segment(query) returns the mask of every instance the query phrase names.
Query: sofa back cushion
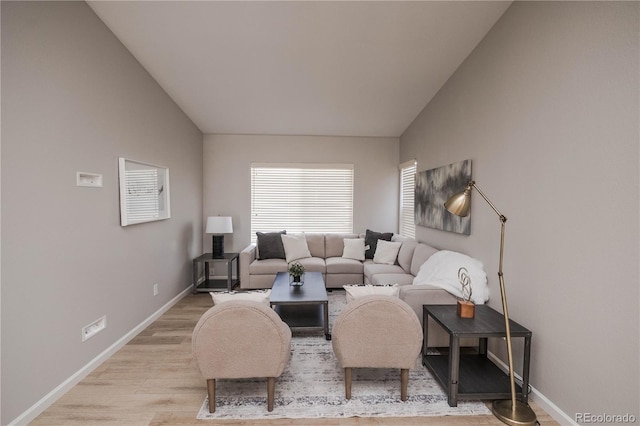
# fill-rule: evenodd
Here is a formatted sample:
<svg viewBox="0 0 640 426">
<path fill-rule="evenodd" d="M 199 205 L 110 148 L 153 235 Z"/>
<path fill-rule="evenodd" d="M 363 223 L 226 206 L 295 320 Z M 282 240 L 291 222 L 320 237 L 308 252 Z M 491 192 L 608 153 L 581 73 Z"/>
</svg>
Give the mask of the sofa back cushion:
<svg viewBox="0 0 640 426">
<path fill-rule="evenodd" d="M 353 239 L 358 238 L 358 234 L 348 233 L 326 233 L 325 236 L 325 254 L 326 258 L 335 257 L 342 257 L 344 249 L 344 238 Z"/>
<path fill-rule="evenodd" d="M 397 260 L 398 264 L 402 267 L 405 272 L 411 273 L 411 266 L 414 254 L 415 249 L 418 244 L 418 242 L 413 239 L 405 237 L 401 237 L 397 238 L 394 235 L 393 241 L 397 241 L 402 243 L 399 251 Z"/>
<path fill-rule="evenodd" d="M 411 263 L 411 274 L 416 276 L 420 270 L 420 268 L 429 257 L 438 251 L 438 250 L 426 244 L 422 243 L 418 243 L 415 247 L 413 257 Z"/>
<path fill-rule="evenodd" d="M 308 248 L 312 257 L 325 258 L 325 238 L 324 234 L 318 233 L 305 233 Z"/>
</svg>

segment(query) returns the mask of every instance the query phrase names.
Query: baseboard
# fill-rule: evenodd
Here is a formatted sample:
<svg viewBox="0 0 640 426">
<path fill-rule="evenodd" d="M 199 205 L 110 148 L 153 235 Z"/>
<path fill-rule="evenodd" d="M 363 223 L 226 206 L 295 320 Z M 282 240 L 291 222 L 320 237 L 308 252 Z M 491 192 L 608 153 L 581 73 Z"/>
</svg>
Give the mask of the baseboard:
<svg viewBox="0 0 640 426">
<path fill-rule="evenodd" d="M 36 403 L 8 424 L 8 426 L 28 424 L 95 369 L 124 346 L 137 335 L 157 319 L 179 301 L 192 291 L 192 286 L 189 286 L 154 313 L 125 335 L 71 376 L 55 388 Z"/>
<path fill-rule="evenodd" d="M 531 391 L 529 398 L 538 405 L 561 425 L 576 426 L 580 426 L 572 418 L 565 413 L 543 394 L 534 387 L 530 385 Z M 508 373 L 508 365 L 506 364 L 494 354 L 489 351 L 488 356 L 492 361 L 506 373 Z M 517 374 L 513 374 L 520 382 L 523 378 Z"/>
</svg>

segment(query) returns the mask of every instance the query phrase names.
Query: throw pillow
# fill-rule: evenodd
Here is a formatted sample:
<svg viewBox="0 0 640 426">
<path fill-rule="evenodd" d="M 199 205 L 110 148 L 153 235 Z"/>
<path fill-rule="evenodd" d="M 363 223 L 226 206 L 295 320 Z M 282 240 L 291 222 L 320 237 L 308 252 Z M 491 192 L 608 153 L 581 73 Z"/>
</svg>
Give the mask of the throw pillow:
<svg viewBox="0 0 640 426">
<path fill-rule="evenodd" d="M 383 240 L 378 240 L 377 247 L 373 259 L 374 263 L 387 264 L 394 265 L 396 261 L 398 253 L 402 244 L 401 242 L 390 242 Z"/>
<path fill-rule="evenodd" d="M 383 233 L 372 231 L 367 228 L 365 235 L 365 245 L 370 246 L 365 253 L 365 259 L 373 259 L 376 249 L 378 240 L 382 240 L 391 241 L 393 233 Z"/>
<path fill-rule="evenodd" d="M 347 303 L 348 303 L 357 298 L 370 295 L 383 295 L 399 297 L 399 288 L 397 283 L 392 285 L 377 286 L 371 285 L 344 285 L 343 288 L 345 289 L 346 299 Z"/>
<path fill-rule="evenodd" d="M 355 239 L 350 239 L 346 238 L 342 241 L 344 241 L 344 248 L 342 257 L 361 261 L 365 261 L 365 244 L 364 239 L 359 238 Z"/>
<path fill-rule="evenodd" d="M 287 263 L 291 262 L 298 259 L 311 257 L 310 251 L 309 251 L 305 235 L 304 234 L 290 235 L 283 234 L 281 237 L 284 248 L 285 256 Z"/>
<path fill-rule="evenodd" d="M 270 289 L 268 290 L 251 291 L 243 292 L 237 292 L 233 291 L 229 292 L 210 292 L 211 298 L 212 296 L 214 306 L 228 301 L 248 300 L 253 301 L 259 302 L 265 304 L 266 306 L 270 306 L 270 302 L 269 298 L 271 291 Z"/>
<path fill-rule="evenodd" d="M 257 238 L 257 243 L 258 257 L 260 260 L 267 259 L 285 259 L 285 253 L 281 237 L 282 234 L 286 234 L 285 230 L 282 231 L 266 233 L 260 232 L 256 232 Z"/>
</svg>

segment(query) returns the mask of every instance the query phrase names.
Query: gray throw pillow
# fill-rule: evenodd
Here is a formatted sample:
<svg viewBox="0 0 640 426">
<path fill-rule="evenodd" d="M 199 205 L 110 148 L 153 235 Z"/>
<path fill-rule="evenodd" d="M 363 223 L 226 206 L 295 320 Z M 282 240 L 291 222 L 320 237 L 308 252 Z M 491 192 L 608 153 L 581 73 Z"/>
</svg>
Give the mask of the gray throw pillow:
<svg viewBox="0 0 640 426">
<path fill-rule="evenodd" d="M 365 253 L 365 259 L 373 259 L 377 246 L 377 241 L 380 239 L 387 241 L 391 241 L 393 233 L 383 233 L 372 231 L 367 228 L 365 236 L 365 246 L 369 246 Z"/>
<path fill-rule="evenodd" d="M 257 238 L 258 255 L 260 260 L 267 259 L 286 259 L 284 247 L 282 241 L 281 234 L 287 234 L 285 230 L 278 232 L 272 232 L 268 233 L 256 232 Z"/>
</svg>

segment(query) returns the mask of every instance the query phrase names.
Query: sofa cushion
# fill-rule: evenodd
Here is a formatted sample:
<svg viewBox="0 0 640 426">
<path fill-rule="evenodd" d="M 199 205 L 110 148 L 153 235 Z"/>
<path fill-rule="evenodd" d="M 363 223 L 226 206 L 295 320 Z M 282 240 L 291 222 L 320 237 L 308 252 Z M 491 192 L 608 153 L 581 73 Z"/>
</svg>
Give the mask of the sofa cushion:
<svg viewBox="0 0 640 426">
<path fill-rule="evenodd" d="M 326 272 L 329 274 L 343 273 L 352 274 L 363 274 L 363 263 L 357 260 L 339 257 L 331 257 L 326 259 Z"/>
<path fill-rule="evenodd" d="M 412 259 L 410 273 L 415 276 L 419 273 L 421 267 L 426 261 L 430 257 L 435 253 L 439 251 L 438 250 L 428 245 L 423 243 L 419 243 L 414 250 L 413 258 Z"/>
<path fill-rule="evenodd" d="M 380 239 L 390 241 L 394 233 L 383 233 L 372 231 L 367 228 L 365 235 L 365 245 L 370 246 L 365 253 L 365 259 L 373 259 L 376 249 L 377 245 L 377 241 Z"/>
<path fill-rule="evenodd" d="M 289 263 L 295 260 L 311 257 L 311 254 L 308 247 L 306 238 L 304 234 L 292 234 L 288 235 L 284 234 L 281 237 L 285 252 L 286 260 Z"/>
<path fill-rule="evenodd" d="M 286 272 L 288 267 L 287 262 L 283 259 L 266 259 L 264 260 L 256 260 L 252 262 L 249 266 L 249 271 L 250 275 L 262 275 L 275 274 L 278 272 Z"/>
<path fill-rule="evenodd" d="M 396 285 L 383 286 L 363 285 L 345 285 L 344 287 L 346 294 L 346 299 L 347 303 L 348 303 L 357 298 L 372 295 L 399 296 L 399 287 Z"/>
<path fill-rule="evenodd" d="M 305 268 L 305 272 L 315 272 L 326 273 L 326 267 L 325 260 L 321 258 L 315 257 L 308 257 L 310 258 L 305 258 L 297 260 Z"/>
<path fill-rule="evenodd" d="M 371 277 L 377 274 L 404 274 L 404 272 L 399 265 L 377 264 L 371 261 L 368 261 L 363 264 L 364 270 L 364 275 L 369 278 L 370 283 L 371 281 Z"/>
<path fill-rule="evenodd" d="M 402 242 L 398 255 L 398 263 L 403 269 L 407 274 L 411 273 L 411 264 L 416 246 L 418 245 L 418 242 L 413 239 L 408 238 L 404 238 L 400 241 Z"/>
<path fill-rule="evenodd" d="M 282 234 L 286 234 L 285 230 L 278 232 L 272 232 L 266 233 L 260 232 L 256 232 L 257 238 L 258 259 L 285 259 L 285 252 L 281 237 Z"/>
<path fill-rule="evenodd" d="M 326 257 L 325 250 L 325 235 L 321 233 L 304 233 L 310 253 L 312 257 L 324 258 Z"/>
<path fill-rule="evenodd" d="M 365 248 L 364 239 L 357 238 L 353 239 L 346 238 L 342 240 L 344 244 L 344 249 L 342 255 L 343 258 L 352 259 L 360 261 L 365 261 Z"/>
<path fill-rule="evenodd" d="M 350 233 L 326 233 L 325 236 L 325 256 L 323 256 L 327 258 L 336 257 L 340 257 L 343 255 L 344 245 L 344 238 L 353 239 L 359 238 L 358 234 Z"/>
<path fill-rule="evenodd" d="M 412 284 L 414 279 L 413 275 L 405 273 L 398 274 L 392 273 L 394 274 L 377 274 L 371 277 L 370 283 L 374 285 L 386 285 L 397 284 L 401 286 L 406 285 Z"/>
</svg>

